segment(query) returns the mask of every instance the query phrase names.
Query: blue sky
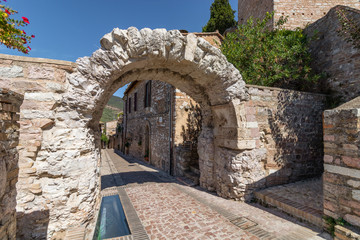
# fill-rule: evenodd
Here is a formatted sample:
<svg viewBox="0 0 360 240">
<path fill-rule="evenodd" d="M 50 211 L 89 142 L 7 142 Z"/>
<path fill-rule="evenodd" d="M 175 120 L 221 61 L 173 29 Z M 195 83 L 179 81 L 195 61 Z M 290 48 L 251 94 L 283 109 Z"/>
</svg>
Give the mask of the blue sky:
<svg viewBox="0 0 360 240">
<path fill-rule="evenodd" d="M 201 32 L 202 28 L 207 22 L 210 16 L 210 6 L 214 0 L 103 0 L 101 1 L 89 0 L 8 0 L 6 5 L 20 12 L 16 15 L 19 19 L 23 16 L 28 17 L 30 24 L 23 29 L 29 34 L 33 34 L 36 36 L 30 45 L 32 51 L 27 56 L 73 61 L 80 57 L 89 56 L 100 47 L 99 41 L 102 36 L 116 28 L 126 29 L 131 26 L 135 26 L 139 29 L 146 27 L 152 28 L 181 29 L 185 29 L 191 32 Z M 3 45 L 0 45 L 0 53 L 15 55 L 25 55 L 17 51 L 6 49 Z M 238 0 L 230 0 L 231 7 L 237 11 L 237 4 Z M 119 90 L 116 95 L 121 95 Z M 235 16 L 237 20 L 237 12 Z"/>
</svg>

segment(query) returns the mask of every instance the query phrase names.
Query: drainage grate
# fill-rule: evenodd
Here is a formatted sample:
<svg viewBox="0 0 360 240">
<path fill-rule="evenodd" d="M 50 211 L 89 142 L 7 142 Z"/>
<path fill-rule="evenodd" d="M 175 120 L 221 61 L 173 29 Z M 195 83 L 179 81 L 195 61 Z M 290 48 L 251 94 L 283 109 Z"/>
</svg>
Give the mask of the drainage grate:
<svg viewBox="0 0 360 240">
<path fill-rule="evenodd" d="M 240 228 L 245 230 L 252 227 L 257 226 L 258 224 L 244 217 L 240 217 L 240 218 L 235 219 L 230 222 L 232 223 Z"/>
<path fill-rule="evenodd" d="M 243 230 L 245 230 L 250 233 L 262 240 L 269 240 L 274 239 L 274 236 L 272 235 L 268 232 L 259 227 L 257 223 L 254 222 L 247 218 L 243 217 L 239 217 L 230 221 L 232 223 L 236 226 Z"/>
</svg>

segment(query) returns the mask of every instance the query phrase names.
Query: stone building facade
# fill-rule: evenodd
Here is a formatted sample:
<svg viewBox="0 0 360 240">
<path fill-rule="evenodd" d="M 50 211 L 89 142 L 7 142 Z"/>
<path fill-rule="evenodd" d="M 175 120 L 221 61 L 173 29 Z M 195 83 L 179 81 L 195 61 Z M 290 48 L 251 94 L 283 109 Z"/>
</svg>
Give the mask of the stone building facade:
<svg viewBox="0 0 360 240">
<path fill-rule="evenodd" d="M 124 94 L 125 101 L 124 112 L 125 113 L 123 125 L 124 129 L 124 144 L 123 148 L 125 153 L 146 161 L 170 173 L 171 165 L 170 159 L 171 151 L 171 126 L 172 122 L 171 115 L 171 93 L 173 89 L 171 85 L 158 81 L 147 81 L 137 82 L 131 84 Z"/>
<path fill-rule="evenodd" d="M 18 153 L 17 146 L 19 142 L 19 131 L 20 125 L 18 121 L 20 120 L 20 106 L 23 100 L 23 96 L 14 92 L 4 89 L 0 89 L 0 165 L 0 239 L 7 239 L 12 240 L 16 239 L 16 197 L 17 193 L 16 186 L 18 179 L 19 166 L 18 161 Z"/>
<path fill-rule="evenodd" d="M 160 81 L 153 81 L 132 82 L 125 92 L 124 97 L 125 102 L 124 109 L 124 117 L 122 138 L 124 139 L 122 148 L 124 153 L 147 162 L 173 175 L 182 176 L 189 173 L 191 168 L 194 175 L 198 174 L 199 170 L 196 141 L 201 129 L 194 130 L 192 123 L 194 112 L 192 111 L 196 106 L 195 101 L 185 94 L 171 85 Z M 202 122 L 198 120 L 198 125 Z"/>
<path fill-rule="evenodd" d="M 356 0 L 286 0 L 238 0 L 238 20 L 239 24 L 243 24 L 251 17 L 263 19 L 265 16 L 266 12 L 276 12 L 274 17 L 275 23 L 281 16 L 288 17 L 288 21 L 284 26 L 288 28 L 293 29 L 299 27 L 304 28 L 308 24 L 312 23 L 326 15 L 328 11 L 332 8 L 337 5 L 343 5 L 355 8 L 360 8 L 360 2 Z"/>
</svg>

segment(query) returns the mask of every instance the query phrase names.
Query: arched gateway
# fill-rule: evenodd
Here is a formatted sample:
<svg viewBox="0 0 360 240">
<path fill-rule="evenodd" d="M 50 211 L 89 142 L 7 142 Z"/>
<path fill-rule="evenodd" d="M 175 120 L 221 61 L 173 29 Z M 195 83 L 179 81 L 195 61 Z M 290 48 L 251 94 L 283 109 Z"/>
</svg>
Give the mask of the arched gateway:
<svg viewBox="0 0 360 240">
<path fill-rule="evenodd" d="M 92 56 L 78 59 L 73 69 L 67 73 L 60 91 L 55 90 L 54 95 L 38 94 L 45 102 L 49 99 L 55 102 L 52 106 L 50 116 L 30 115 L 34 112 L 22 111 L 21 116 L 27 119 L 38 119 L 42 134 L 38 148 L 31 165 L 32 173 L 27 173 L 28 177 L 18 179 L 18 211 L 23 213 L 19 218 L 19 224 L 28 223 L 24 230 L 34 236 L 47 225 L 47 237 L 52 237 L 70 226 L 91 221 L 94 216 L 94 207 L 98 199 L 99 187 L 99 150 L 100 136 L 98 125 L 104 106 L 115 91 L 126 84 L 136 80 L 159 80 L 169 83 L 189 95 L 201 105 L 203 120 L 202 132 L 199 138 L 198 151 L 201 176 L 200 183 L 202 187 L 216 191 L 220 196 L 242 199 L 245 191 L 244 184 L 237 183 L 226 170 L 238 153 L 246 149 L 254 148 L 249 141 L 244 141 L 240 136 L 242 127 L 240 101 L 247 99 L 245 84 L 238 70 L 226 60 L 220 51 L 203 39 L 190 34 L 185 37 L 177 30 L 166 31 L 165 29 L 137 29 L 133 27 L 126 30 L 115 29 L 101 39 L 101 48 L 94 52 Z M 20 188 L 25 184 L 29 184 L 29 180 L 37 192 L 28 193 L 29 189 Z M 20 162 L 24 163 L 29 156 L 20 153 Z M 25 92 L 25 100 L 38 95 Z M 41 220 L 29 223 L 26 219 L 34 217 Z M 20 163 L 20 174 L 23 168 Z M 50 121 L 41 122 L 45 118 Z"/>
</svg>

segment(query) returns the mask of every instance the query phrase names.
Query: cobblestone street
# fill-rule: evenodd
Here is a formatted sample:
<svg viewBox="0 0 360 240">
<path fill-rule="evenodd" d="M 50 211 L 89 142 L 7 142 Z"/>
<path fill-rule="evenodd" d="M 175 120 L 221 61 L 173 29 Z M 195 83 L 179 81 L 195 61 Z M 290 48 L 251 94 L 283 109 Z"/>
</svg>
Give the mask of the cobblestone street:
<svg viewBox="0 0 360 240">
<path fill-rule="evenodd" d="M 187 186 L 162 172 L 142 163 L 129 159 L 128 161 L 114 153 L 113 150 L 104 150 L 102 154 L 102 191 L 120 186 L 124 189 L 144 228 L 149 239 L 282 239 L 286 240 L 317 239 L 329 239 L 327 235 L 305 225 L 284 214 L 271 209 L 266 209 L 259 205 L 238 202 L 224 199 L 198 188 Z M 132 239 L 147 239 L 145 238 L 136 238 L 134 234 Z"/>
</svg>

